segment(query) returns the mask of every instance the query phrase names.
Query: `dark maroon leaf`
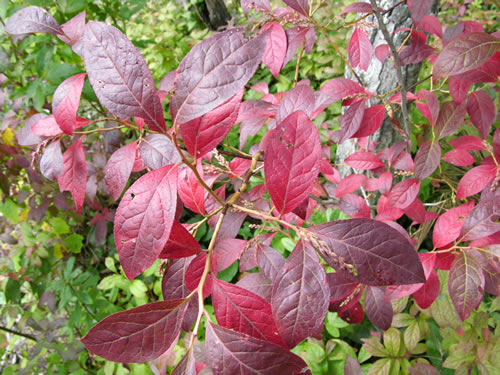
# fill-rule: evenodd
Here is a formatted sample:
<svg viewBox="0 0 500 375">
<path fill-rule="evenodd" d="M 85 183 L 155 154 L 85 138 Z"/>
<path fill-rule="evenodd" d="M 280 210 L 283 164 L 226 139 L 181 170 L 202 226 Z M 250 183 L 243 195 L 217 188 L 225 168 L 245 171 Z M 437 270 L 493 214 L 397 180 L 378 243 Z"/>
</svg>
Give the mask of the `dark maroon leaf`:
<svg viewBox="0 0 500 375">
<path fill-rule="evenodd" d="M 498 49 L 500 45 L 500 40 L 489 34 L 483 32 L 475 33 L 462 34 L 462 35 L 448 43 L 438 57 L 433 68 L 433 79 L 437 80 L 447 76 L 460 74 L 474 69 L 479 67 L 489 59 Z"/>
<path fill-rule="evenodd" d="M 440 162 L 441 158 L 441 149 L 438 142 L 434 141 L 428 141 L 418 149 L 415 159 L 414 173 L 417 181 L 421 181 L 426 178 L 430 176 L 438 166 Z"/>
<path fill-rule="evenodd" d="M 384 331 L 390 328 L 392 322 L 393 314 L 392 303 L 384 301 L 384 291 L 377 287 L 370 286 L 366 288 L 365 297 L 364 304 L 365 302 L 365 311 L 368 318 L 376 327 Z"/>
<path fill-rule="evenodd" d="M 272 315 L 271 305 L 259 296 L 238 286 L 224 282 L 225 281 L 216 280 L 213 285 L 212 299 L 215 315 L 219 324 L 223 327 L 236 330 L 262 340 L 268 341 L 283 347 L 287 347 L 279 333 Z"/>
<path fill-rule="evenodd" d="M 373 47 L 369 38 L 365 31 L 357 27 L 354 31 L 351 37 L 348 48 L 348 56 L 351 63 L 353 67 L 359 67 L 363 70 L 367 71 L 373 56 Z"/>
<path fill-rule="evenodd" d="M 377 286 L 411 284 L 425 282 L 425 275 L 417 254 L 413 247 L 406 237 L 385 223 L 370 219 L 359 218 L 326 223 L 310 227 L 309 230 L 316 234 L 320 240 L 324 242 L 328 248 L 328 252 L 322 251 L 321 255 L 327 263 L 336 269 L 341 269 L 341 262 L 353 266 L 356 272 L 348 274 L 352 279 L 365 284 Z"/>
<path fill-rule="evenodd" d="M 268 280 L 267 281 L 261 273 L 248 273 L 241 278 L 236 285 L 248 290 L 262 297 L 266 301 L 270 302 L 272 297 L 272 290 L 273 286 Z"/>
<path fill-rule="evenodd" d="M 232 265 L 235 261 L 239 259 L 242 253 L 247 246 L 247 241 L 239 239 L 231 238 L 226 238 L 216 242 L 214 250 L 214 256 L 218 272 L 223 270 L 227 268 Z"/>
<path fill-rule="evenodd" d="M 315 337 L 320 336 L 323 329 L 323 322 L 327 312 L 330 295 L 326 280 L 326 274 L 313 248 L 300 241 L 288 258 L 286 264 L 274 282 L 273 293 L 271 303 L 276 324 L 281 335 L 290 348 L 294 347 L 305 338 L 311 336 Z"/>
<path fill-rule="evenodd" d="M 87 12 L 83 11 L 71 19 L 62 25 L 61 26 L 62 30 L 65 33 L 61 35 L 57 35 L 59 39 L 68 44 L 72 46 L 79 40 L 83 33 L 85 28 L 85 21 L 86 13 Z"/>
<path fill-rule="evenodd" d="M 178 163 L 181 159 L 175 147 L 171 141 L 167 136 L 160 134 L 151 134 L 143 138 L 139 146 L 139 151 L 142 159 L 147 166 L 152 169 L 157 169 L 166 165 Z"/>
<path fill-rule="evenodd" d="M 307 38 L 306 37 L 311 30 L 311 27 L 308 27 L 300 25 L 296 25 L 296 26 L 286 29 L 287 41 L 287 51 L 283 65 L 284 66 L 291 61 L 297 50 Z"/>
<path fill-rule="evenodd" d="M 434 48 L 426 44 L 427 37 L 424 32 L 417 30 L 412 30 L 411 33 L 411 39 L 410 37 L 411 44 L 404 46 L 401 50 L 399 55 L 401 63 L 404 66 L 410 64 L 418 64 L 426 59 L 434 53 Z"/>
<path fill-rule="evenodd" d="M 452 301 L 458 314 L 462 321 L 466 319 L 473 310 L 477 308 L 483 299 L 485 282 L 484 274 L 480 266 L 473 257 L 462 252 L 457 257 L 453 263 L 449 275 L 448 290 Z"/>
<path fill-rule="evenodd" d="M 184 226 L 177 221 L 174 221 L 171 230 L 170 235 L 167 242 L 161 252 L 159 257 L 163 259 L 175 259 L 180 258 L 189 257 L 198 253 L 202 250 L 199 244 L 196 240 L 184 227 Z"/>
<path fill-rule="evenodd" d="M 227 329 L 208 323 L 206 330 L 206 354 L 208 365 L 211 369 L 214 375 L 232 375 L 236 374 L 249 375 L 268 375 L 301 373 L 307 366 L 305 362 L 299 357 L 287 350 L 281 347 L 265 341 L 254 338 L 248 335 Z"/>
<path fill-rule="evenodd" d="M 177 199 L 177 167 L 169 165 L 145 174 L 134 183 L 127 191 L 121 201 L 116 212 L 114 231 L 115 241 L 121 264 L 127 277 L 133 279 L 142 272 L 153 264 L 158 257 L 169 237 L 175 214 Z"/>
<path fill-rule="evenodd" d="M 59 187 L 61 192 L 66 190 L 71 192 L 77 208 L 77 212 L 80 213 L 82 208 L 85 197 L 87 178 L 87 167 L 82 142 L 82 138 L 79 138 L 66 150 L 63 156 L 63 170 L 61 174 L 58 178 Z"/>
<path fill-rule="evenodd" d="M 237 94 L 221 105 L 202 116 L 180 125 L 180 131 L 186 147 L 191 154 L 196 158 L 200 158 L 217 146 L 226 136 L 234 125 L 238 117 L 240 105 L 244 90 L 242 89 Z"/>
<path fill-rule="evenodd" d="M 193 350 L 188 350 L 188 351 L 174 369 L 171 374 L 172 375 L 197 375 L 195 364 L 195 358 L 193 352 Z"/>
<path fill-rule="evenodd" d="M 108 192 L 114 201 L 118 200 L 126 185 L 132 171 L 136 155 L 137 145 L 137 140 L 122 147 L 113 153 L 106 164 L 105 171 L 104 181 Z"/>
<path fill-rule="evenodd" d="M 265 162 L 264 167 L 266 183 L 273 203 L 280 214 L 284 214 L 290 212 L 298 206 L 311 192 L 318 174 L 321 155 L 321 146 L 318 132 L 314 125 L 304 113 L 299 111 L 288 116 L 273 132 L 265 154 Z"/>
<path fill-rule="evenodd" d="M 18 11 L 11 16 L 5 25 L 5 31 L 10 34 L 22 34 L 38 32 L 57 34 L 63 34 L 63 31 L 55 19 L 44 9 L 34 6 L 29 6 Z"/>
<path fill-rule="evenodd" d="M 276 116 L 276 122 L 279 124 L 287 117 L 294 112 L 298 111 L 302 111 L 311 119 L 315 106 L 315 98 L 314 93 L 308 85 L 304 84 L 300 84 L 286 93 L 279 104 Z"/>
<path fill-rule="evenodd" d="M 467 80 L 461 80 L 453 76 L 451 76 L 448 81 L 448 85 L 450 93 L 454 101 L 458 104 L 460 104 L 464 102 L 466 98 L 470 88 L 471 82 Z"/>
<path fill-rule="evenodd" d="M 40 170 L 43 176 L 49 179 L 55 179 L 61 175 L 63 171 L 63 157 L 60 145 L 60 141 L 57 139 L 50 144 L 45 150 L 40 160 Z"/>
<path fill-rule="evenodd" d="M 191 262 L 188 267 L 187 271 L 185 275 L 185 283 L 187 288 L 192 291 L 196 289 L 200 282 L 202 275 L 204 271 L 207 259 L 207 254 L 203 252 L 197 255 Z M 203 290 L 203 297 L 206 297 L 210 295 L 212 291 L 212 276 L 209 274 L 204 285 Z M 212 259 L 211 265 L 213 271 L 216 268 Z"/>
<path fill-rule="evenodd" d="M 384 105 L 375 105 L 365 109 L 363 115 L 359 129 L 356 132 L 352 137 L 355 138 L 360 138 L 369 136 L 376 132 L 381 126 L 384 120 L 385 109 Z"/>
<path fill-rule="evenodd" d="M 110 315 L 92 328 L 82 340 L 89 351 L 111 361 L 124 363 L 131 362 L 147 362 L 155 359 L 166 351 L 179 334 L 182 320 L 186 306 L 186 301 L 181 299 L 159 302 L 155 302 Z"/>
<path fill-rule="evenodd" d="M 354 305 L 343 309 L 338 313 L 340 318 L 341 318 L 345 321 L 351 324 L 358 324 L 362 322 L 364 318 L 364 311 L 362 306 L 360 302 L 356 302 Z"/>
<path fill-rule="evenodd" d="M 491 127 L 495 120 L 497 114 L 494 103 L 490 96 L 483 91 L 475 91 L 470 94 L 467 103 L 467 111 L 474 125 L 478 130 L 483 139 L 487 139 L 489 135 Z"/>
<path fill-rule="evenodd" d="M 274 283 L 276 279 L 282 272 L 285 266 L 285 260 L 281 254 L 276 250 L 269 246 L 262 243 L 258 243 L 255 247 L 255 252 L 258 266 L 265 277 L 267 279 L 272 283 Z"/>
<path fill-rule="evenodd" d="M 295 10 L 305 16 L 309 16 L 309 0 L 283 0 L 284 3 L 288 5 Z"/>
<path fill-rule="evenodd" d="M 351 280 L 343 271 L 339 271 L 334 273 L 327 273 L 327 281 L 329 286 L 330 292 L 330 302 L 329 311 L 339 311 L 343 302 L 350 296 L 354 293 L 359 284 L 355 281 Z"/>
<path fill-rule="evenodd" d="M 162 108 L 151 73 L 148 68 L 144 59 L 138 50 L 123 33 L 114 27 L 100 22 L 91 21 L 87 24 L 83 37 L 83 57 L 90 82 L 100 102 L 112 113 L 120 118 L 141 117 L 152 130 L 164 132 L 166 127 Z"/>
<path fill-rule="evenodd" d="M 265 49 L 266 39 L 265 35 L 261 35 L 249 41 L 245 40 L 241 32 L 230 30 L 215 35 L 203 41 L 194 47 L 185 57 L 179 66 L 175 92 L 170 104 L 172 117 L 175 124 L 181 124 L 202 116 L 225 102 L 238 93 L 253 75 L 259 64 L 263 53 Z"/>
</svg>

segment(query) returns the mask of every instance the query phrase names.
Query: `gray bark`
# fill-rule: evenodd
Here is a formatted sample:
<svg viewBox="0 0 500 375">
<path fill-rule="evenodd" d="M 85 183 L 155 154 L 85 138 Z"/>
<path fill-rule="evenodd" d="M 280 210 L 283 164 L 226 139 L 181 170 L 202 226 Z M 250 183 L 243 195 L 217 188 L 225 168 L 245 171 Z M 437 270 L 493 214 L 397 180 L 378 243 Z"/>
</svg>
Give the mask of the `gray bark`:
<svg viewBox="0 0 500 375">
<path fill-rule="evenodd" d="M 383 64 L 374 56 L 367 72 L 355 67 L 356 72 L 361 79 L 364 87 L 368 90 L 377 94 L 382 94 L 394 89 L 398 86 L 395 68 L 389 58 Z M 409 10 L 406 3 L 398 6 L 391 12 L 384 15 L 384 21 L 391 36 L 394 30 L 405 27 L 410 27 L 412 23 L 410 16 Z M 377 132 L 370 137 L 375 143 L 380 142 L 378 149 L 386 148 L 394 143 L 404 139 L 393 128 L 388 119 Z M 356 139 L 350 139 L 337 146 L 336 163 L 343 164 L 346 158 L 356 151 L 355 147 Z M 403 66 L 403 74 L 407 88 L 417 82 L 418 77 L 420 70 L 421 64 Z M 370 39 L 375 49 L 378 45 L 387 44 L 381 31 L 378 27 L 376 16 L 372 15 L 365 20 L 374 23 L 377 27 L 373 28 L 370 35 Z M 401 0 L 379 0 L 378 3 L 380 8 L 385 9 L 389 9 Z M 405 32 L 399 32 L 393 37 L 396 48 L 400 46 L 408 34 Z M 338 169 L 342 178 L 353 173 L 352 167 L 344 166 L 339 166 Z M 346 68 L 345 77 L 356 81 L 356 79 L 349 69 Z M 377 99 L 370 99 L 370 105 L 379 104 Z"/>
</svg>

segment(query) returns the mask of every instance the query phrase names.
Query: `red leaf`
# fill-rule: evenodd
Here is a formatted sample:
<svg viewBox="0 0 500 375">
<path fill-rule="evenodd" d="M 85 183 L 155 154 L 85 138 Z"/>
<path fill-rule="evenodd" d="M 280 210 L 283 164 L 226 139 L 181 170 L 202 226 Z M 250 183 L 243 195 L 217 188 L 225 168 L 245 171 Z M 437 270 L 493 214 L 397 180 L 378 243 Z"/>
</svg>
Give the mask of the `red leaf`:
<svg viewBox="0 0 500 375">
<path fill-rule="evenodd" d="M 364 318 L 364 313 L 363 308 L 360 302 L 357 302 L 351 307 L 343 309 L 339 312 L 339 317 L 350 324 L 358 324 L 362 322 Z"/>
<path fill-rule="evenodd" d="M 418 21 L 418 27 L 427 32 L 435 35 L 442 39 L 443 38 L 443 34 L 442 25 L 440 21 L 437 17 L 430 15 L 425 15 L 419 23 Z"/>
<path fill-rule="evenodd" d="M 277 278 L 281 274 L 286 262 L 282 255 L 276 250 L 269 246 L 264 243 L 259 242 L 255 246 L 255 252 L 257 263 L 263 275 L 273 284 Z"/>
<path fill-rule="evenodd" d="M 455 77 L 456 76 L 451 76 L 448 81 L 448 85 L 450 93 L 454 101 L 458 104 L 462 104 L 466 98 L 471 85 L 471 82 L 467 80 L 461 80 Z"/>
<path fill-rule="evenodd" d="M 426 44 L 427 37 L 422 31 L 416 30 L 411 30 L 411 44 L 403 47 L 399 55 L 401 63 L 404 66 L 410 64 L 417 64 L 423 61 L 431 56 L 434 52 L 434 48 Z"/>
<path fill-rule="evenodd" d="M 271 301 L 272 291 L 272 285 L 269 281 L 265 279 L 261 273 L 247 273 L 238 281 L 237 285 L 254 293 L 260 296 L 269 302 Z"/>
<path fill-rule="evenodd" d="M 279 73 L 281 70 L 286 55 L 287 47 L 287 39 L 285 31 L 279 22 L 273 22 L 262 26 L 261 33 L 269 30 L 267 37 L 268 38 L 266 48 L 262 57 L 262 60 L 269 69 L 274 77 L 278 77 Z"/>
<path fill-rule="evenodd" d="M 366 93 L 365 89 L 355 82 L 349 79 L 343 78 L 336 78 L 326 82 L 321 88 L 320 91 L 325 94 L 331 97 L 336 101 L 342 99 L 358 94 Z"/>
<path fill-rule="evenodd" d="M 92 328 L 82 340 L 85 345 L 91 352 L 111 361 L 124 363 L 131 362 L 147 362 L 155 359 L 166 351 L 179 334 L 186 305 L 185 300 L 179 299 L 152 303 L 110 315 Z"/>
<path fill-rule="evenodd" d="M 494 103 L 490 96 L 483 91 L 475 91 L 470 94 L 467 103 L 467 111 L 474 125 L 478 130 L 483 139 L 487 139 L 489 135 L 491 127 L 494 122 L 497 115 Z"/>
<path fill-rule="evenodd" d="M 339 198 L 344 195 L 354 192 L 362 186 L 366 179 L 366 176 L 361 174 L 351 174 L 340 181 L 337 188 L 335 196 Z"/>
<path fill-rule="evenodd" d="M 360 128 L 362 121 L 364 117 L 365 105 L 365 100 L 361 101 L 355 102 L 348 107 L 345 111 L 343 115 L 339 117 L 339 121 L 341 126 L 341 135 L 338 143 L 341 143 L 348 139 L 352 138 L 356 134 Z"/>
<path fill-rule="evenodd" d="M 213 255 L 216 261 L 217 269 L 217 273 L 227 268 L 232 265 L 235 261 L 239 259 L 244 250 L 246 249 L 248 242 L 244 240 L 232 238 L 227 238 L 220 240 L 216 243 Z"/>
<path fill-rule="evenodd" d="M 376 132 L 380 127 L 384 121 L 385 109 L 384 105 L 374 105 L 365 109 L 361 122 L 360 126 L 356 133 L 353 136 L 353 138 L 360 138 L 369 136 Z"/>
<path fill-rule="evenodd" d="M 83 33 L 85 28 L 85 20 L 86 14 L 85 10 L 75 16 L 61 26 L 64 33 L 63 35 L 57 35 L 59 39 L 68 44 L 72 46 L 79 40 Z"/>
<path fill-rule="evenodd" d="M 425 100 L 427 104 L 425 106 L 423 103 L 417 102 L 417 106 L 428 120 L 433 127 L 439 117 L 440 108 L 439 105 L 439 101 L 434 93 L 424 89 L 423 89 L 418 92 L 417 97 L 421 100 Z"/>
<path fill-rule="evenodd" d="M 231 30 L 219 33 L 203 41 L 191 49 L 182 61 L 178 69 L 175 93 L 170 102 L 170 107 L 174 124 L 182 124 L 204 115 L 227 101 L 238 93 L 253 75 L 259 64 L 265 48 L 266 38 L 262 35 L 249 41 L 245 40 L 241 32 Z"/>
<path fill-rule="evenodd" d="M 484 146 L 483 142 L 480 138 L 473 136 L 461 136 L 452 139 L 449 141 L 450 145 L 458 149 L 466 151 L 470 151 L 481 150 L 486 151 L 486 147 Z"/>
<path fill-rule="evenodd" d="M 63 156 L 63 169 L 62 173 L 58 178 L 59 187 L 61 192 L 66 190 L 71 192 L 77 208 L 77 213 L 80 214 L 85 198 L 87 175 L 87 167 L 82 142 L 82 138 L 79 138 L 66 150 Z"/>
<path fill-rule="evenodd" d="M 244 90 L 242 89 L 237 94 L 221 105 L 202 116 L 180 125 L 180 131 L 186 147 L 191 154 L 196 158 L 200 158 L 217 146 L 227 135 L 236 122 L 239 114 L 240 105 Z"/>
<path fill-rule="evenodd" d="M 50 143 L 44 151 L 44 152 L 40 160 L 40 170 L 43 176 L 49 179 L 56 179 L 62 174 L 64 165 L 62 151 L 61 153 L 60 140 L 58 139 Z"/>
<path fill-rule="evenodd" d="M 232 375 L 236 374 L 255 375 L 264 375 L 291 374 L 302 373 L 307 366 L 305 362 L 299 357 L 287 350 L 281 347 L 265 341 L 257 339 L 251 336 L 220 327 L 208 322 L 206 330 L 206 342 L 205 346 L 207 363 L 214 375 Z"/>
<path fill-rule="evenodd" d="M 495 177 L 497 173 L 497 166 L 490 164 L 486 164 L 475 167 L 468 171 L 462 178 L 459 183 L 457 187 L 457 199 L 460 199 L 471 196 L 482 191 Z"/>
<path fill-rule="evenodd" d="M 408 0 L 408 6 L 410 10 L 411 17 L 414 23 L 417 24 L 429 13 L 431 9 L 434 2 L 433 0 Z"/>
<path fill-rule="evenodd" d="M 322 256 L 329 265 L 336 269 L 341 268 L 338 261 L 341 256 L 345 264 L 351 265 L 357 270 L 357 275 L 349 274 L 352 279 L 364 284 L 376 286 L 412 284 L 425 282 L 425 276 L 421 264 L 412 244 L 401 234 L 397 230 L 382 222 L 370 219 L 363 219 L 362 218 L 330 222 L 310 227 L 309 230 L 316 234 L 326 245 L 329 249 L 328 253 L 322 252 Z"/>
<path fill-rule="evenodd" d="M 40 32 L 56 34 L 63 34 L 63 31 L 55 19 L 44 9 L 34 6 L 29 6 L 18 11 L 11 16 L 5 25 L 5 31 L 10 34 L 22 34 Z"/>
<path fill-rule="evenodd" d="M 159 255 L 168 240 L 176 211 L 177 195 L 177 167 L 169 165 L 145 174 L 134 183 L 127 191 L 121 201 L 116 212 L 114 230 L 115 241 L 121 264 L 127 277 L 131 280 L 153 264 Z"/>
<path fill-rule="evenodd" d="M 392 322 L 393 314 L 392 303 L 384 301 L 384 291 L 377 287 L 370 286 L 366 288 L 365 297 L 365 311 L 368 318 L 376 327 L 384 331 L 390 328 Z"/>
<path fill-rule="evenodd" d="M 373 11 L 371 4 L 362 2 L 357 2 L 347 6 L 341 11 L 339 15 L 341 15 L 349 13 L 368 13 Z"/>
<path fill-rule="evenodd" d="M 164 132 L 166 127 L 162 108 L 151 73 L 144 59 L 138 50 L 123 33 L 114 27 L 100 22 L 91 21 L 87 23 L 83 37 L 83 57 L 88 74 L 89 80 L 100 102 L 112 113 L 120 118 L 141 117 L 152 130 Z"/>
<path fill-rule="evenodd" d="M 441 149 L 438 142 L 434 141 L 428 141 L 421 146 L 418 151 L 415 158 L 414 174 L 418 182 L 430 176 L 438 166 L 440 162 L 441 158 Z"/>
<path fill-rule="evenodd" d="M 284 121 L 286 117 L 297 111 L 301 111 L 305 113 L 309 119 L 311 118 L 315 107 L 315 98 L 314 93 L 308 85 L 304 84 L 300 84 L 286 93 L 279 104 L 276 116 L 276 121 L 278 124 Z"/>
<path fill-rule="evenodd" d="M 351 63 L 353 67 L 359 67 L 363 70 L 367 71 L 371 61 L 373 54 L 373 47 L 366 33 L 360 28 L 356 28 L 353 33 L 350 40 L 348 50 L 348 56 Z"/>
<path fill-rule="evenodd" d="M 283 66 L 290 62 L 297 50 L 302 44 L 308 42 L 306 37 L 311 30 L 314 30 L 310 27 L 302 26 L 303 25 L 298 25 L 293 27 L 286 29 L 287 41 L 287 52 L 284 61 Z"/>
<path fill-rule="evenodd" d="M 225 281 L 216 280 L 213 285 L 212 301 L 217 322 L 223 327 L 247 334 L 258 339 L 268 341 L 280 346 L 287 348 L 286 344 L 280 336 L 272 315 L 271 305 L 259 296 L 238 286 L 224 282 Z"/>
<path fill-rule="evenodd" d="M 475 203 L 472 201 L 465 204 L 452 208 L 439 217 L 434 227 L 433 236 L 433 243 L 435 248 L 441 248 L 456 240 L 459 236 L 461 231 L 464 220 L 473 208 Z"/>
<path fill-rule="evenodd" d="M 449 277 L 448 290 L 452 301 L 458 314 L 462 321 L 466 319 L 473 310 L 477 308 L 483 299 L 485 282 L 484 274 L 480 266 L 473 257 L 465 253 L 461 253 L 456 258 L 450 270 Z"/>
<path fill-rule="evenodd" d="M 321 155 L 321 146 L 318 133 L 314 125 L 303 112 L 294 112 L 283 121 L 273 132 L 265 154 L 265 161 L 264 168 L 266 185 L 269 191 L 273 203 L 280 214 L 284 214 L 290 212 L 300 204 L 311 192 L 318 174 Z"/>
<path fill-rule="evenodd" d="M 466 151 L 459 149 L 455 149 L 450 151 L 443 156 L 443 160 L 451 164 L 458 166 L 467 166 L 473 164 L 475 161 L 474 157 Z"/>
<path fill-rule="evenodd" d="M 82 73 L 68 78 L 60 84 L 54 93 L 53 98 L 52 109 L 56 122 L 64 133 L 72 135 L 75 127 L 77 110 L 79 105 L 81 93 L 83 88 L 86 73 Z"/>
<path fill-rule="evenodd" d="M 461 229 L 461 236 L 462 241 L 471 241 L 492 235 L 500 230 L 500 224 L 498 221 L 500 218 L 500 202 L 497 198 L 490 201 L 480 201 L 478 205 L 469 213 L 465 220 Z"/>
<path fill-rule="evenodd" d="M 489 59 L 497 50 L 500 44 L 499 40 L 493 36 L 483 32 L 475 33 L 463 34 L 457 38 L 448 43 L 438 57 L 433 68 L 433 79 L 438 80 L 444 77 L 464 73 L 479 67 Z"/>
<path fill-rule="evenodd" d="M 171 141 L 167 136 L 160 134 L 151 134 L 143 138 L 139 146 L 139 150 L 141 158 L 148 167 L 152 169 L 157 169 L 170 164 L 177 164 L 181 159 L 175 147 Z"/>
<path fill-rule="evenodd" d="M 265 10 L 271 11 L 269 10 L 271 10 L 269 2 L 269 0 L 241 0 L 241 5 L 245 16 L 248 16 L 250 9 Z"/>
<path fill-rule="evenodd" d="M 199 244 L 195 238 L 184 228 L 184 226 L 177 221 L 174 221 L 171 230 L 170 235 L 167 242 L 160 253 L 159 257 L 163 259 L 174 259 L 188 257 L 198 254 L 202 250 Z"/>
<path fill-rule="evenodd" d="M 190 168 L 186 167 L 180 171 L 178 178 L 178 194 L 185 206 L 192 211 L 204 215 L 205 213 L 205 189 L 198 181 L 193 171 Z M 198 164 L 197 169 L 203 179 L 203 172 L 201 164 Z"/>
<path fill-rule="evenodd" d="M 420 289 L 413 293 L 415 300 L 420 308 L 425 309 L 429 308 L 435 300 L 439 295 L 440 291 L 440 281 L 436 271 L 433 268 L 427 280 L 424 284 Z"/>
<path fill-rule="evenodd" d="M 454 102 L 447 102 L 443 104 L 436 122 L 435 129 L 436 134 L 439 139 L 450 136 L 463 124 L 466 112 L 466 108 L 465 103 L 458 105 Z"/>
<path fill-rule="evenodd" d="M 381 221 L 391 221 L 399 219 L 404 213 L 404 209 L 389 206 L 386 196 L 381 196 L 378 201 L 377 206 L 377 215 L 375 219 Z"/>
<path fill-rule="evenodd" d="M 187 288 L 192 291 L 196 289 L 200 282 L 202 274 L 203 274 L 207 258 L 206 253 L 199 253 L 190 263 L 188 267 L 187 271 L 185 275 L 185 283 Z M 210 274 L 209 274 L 204 285 L 203 290 L 203 297 L 206 298 L 211 294 L 212 290 L 212 278 Z M 211 263 L 212 269 L 213 271 L 215 268 L 214 262 Z"/>
<path fill-rule="evenodd" d="M 271 304 L 276 324 L 281 335 L 290 348 L 294 347 L 308 336 L 320 337 L 323 329 L 323 322 L 328 310 L 329 296 L 330 296 L 324 269 L 319 260 L 314 249 L 300 241 L 288 258 L 285 266 L 275 280 Z"/>
<path fill-rule="evenodd" d="M 135 161 L 137 146 L 137 140 L 122 147 L 114 152 L 106 164 L 105 171 L 104 181 L 108 192 L 114 201 L 118 200 L 129 179 Z"/>
<path fill-rule="evenodd" d="M 283 0 L 283 2 L 298 12 L 307 17 L 309 16 L 309 0 Z"/>
<path fill-rule="evenodd" d="M 389 205 L 393 207 L 404 209 L 410 206 L 416 198 L 419 192 L 420 187 L 420 183 L 415 179 L 405 179 L 394 186 L 388 195 Z"/>
<path fill-rule="evenodd" d="M 339 206 L 342 211 L 348 215 L 353 218 L 371 218 L 370 210 L 366 202 L 363 198 L 358 195 L 352 194 L 345 194 L 340 199 Z"/>
<path fill-rule="evenodd" d="M 364 170 L 370 170 L 385 166 L 384 163 L 375 155 L 371 153 L 364 151 L 358 151 L 345 159 L 345 163 L 353 168 Z"/>
<path fill-rule="evenodd" d="M 171 374 L 172 375 L 196 375 L 195 357 L 193 353 L 193 350 L 188 350 L 188 351 L 183 357 L 174 369 Z"/>
<path fill-rule="evenodd" d="M 330 301 L 329 311 L 339 311 L 343 304 L 342 304 L 347 298 L 353 294 L 359 285 L 360 284 L 352 280 L 347 276 L 345 271 L 340 270 L 340 271 L 333 273 L 327 273 L 327 281 L 329 286 L 330 292 Z"/>
</svg>

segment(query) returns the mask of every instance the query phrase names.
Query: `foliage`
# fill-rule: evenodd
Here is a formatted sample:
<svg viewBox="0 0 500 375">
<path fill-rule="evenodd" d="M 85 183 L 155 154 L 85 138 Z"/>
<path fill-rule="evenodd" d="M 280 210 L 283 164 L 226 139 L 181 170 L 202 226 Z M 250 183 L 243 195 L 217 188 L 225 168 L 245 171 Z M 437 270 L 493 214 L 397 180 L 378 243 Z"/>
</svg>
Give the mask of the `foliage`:
<svg viewBox="0 0 500 375">
<path fill-rule="evenodd" d="M 154 373 L 165 373 L 168 364 L 174 374 L 195 374 L 201 371 L 217 374 L 316 374 L 336 372 L 382 374 L 475 371 L 488 374 L 498 367 L 497 323 L 500 216 L 499 193 L 500 128 L 495 128 L 500 39 L 498 33 L 489 33 L 476 21 L 461 21 L 444 29 L 440 19 L 429 14 L 434 1 L 402 1 L 383 11 L 375 1 L 349 4 L 339 16 L 358 12 L 357 18 L 344 24 L 353 28 L 345 57 L 324 22 L 325 1 L 285 0 L 286 8 L 274 8 L 266 1 L 241 1 L 248 22 L 205 38 L 162 78 L 158 89 L 144 57 L 121 29 L 79 13 L 63 24 L 42 8 L 31 5 L 12 14 L 4 26 L 9 34 L 54 33 L 61 41 L 54 47 L 48 34 L 42 36 L 48 54 L 85 63 L 68 69 L 55 86 L 50 107 L 44 99 L 49 90 L 19 77 L 20 89 L 39 113 L 30 116 L 16 135 L 18 145 L 32 146 L 41 174 L 72 195 L 76 212 L 51 212 L 39 228 L 51 228 L 38 243 L 53 253 L 25 256 L 37 229 L 26 223 L 14 257 L 15 273 L 7 281 L 5 299 L 22 304 L 18 273 L 29 279 L 54 277 L 55 283 L 36 287 L 22 297 L 29 303 L 47 300 L 51 314 L 70 312 L 67 326 L 87 334 L 81 340 L 89 352 L 70 336 L 69 358 L 84 371 L 95 367 L 93 354 L 117 363 L 149 363 Z M 335 50 L 356 79 L 334 78 L 324 82 L 299 81 L 303 55 L 313 51 L 317 39 Z M 392 65 L 400 85 L 388 93 L 369 93 L 357 73 L 376 62 Z M 403 45 L 396 47 L 383 18 L 398 7 L 409 7 L 413 24 Z M 341 179 L 330 147 L 356 137 L 356 150 L 344 161 L 357 172 Z M 379 150 L 369 137 L 379 130 L 386 117 L 403 140 Z M 406 87 L 403 66 L 425 63 L 431 73 L 412 87 Z M 92 213 L 95 232 L 92 244 L 78 233 L 70 233 L 66 218 L 83 224 Z M 5 197 L 0 212 L 15 225 L 26 204 Z M 13 160 L 9 176 L 25 167 L 35 187 L 43 182 L 33 167 Z M 12 161 L 21 149 L 6 131 L 3 151 Z M 373 47 L 367 28 L 381 28 L 387 43 Z M 38 261 L 49 264 L 24 276 L 20 265 Z M 108 361 L 103 371 L 145 371 L 146 367 L 126 368 Z M 260 79 L 262 62 L 278 82 L 275 87 Z M 65 203 L 65 196 L 47 187 L 43 198 Z M 34 321 L 45 331 L 62 327 L 48 322 L 39 316 Z M 114 255 L 105 253 L 102 244 L 116 247 L 121 270 L 117 270 Z M 36 345 L 59 351 L 58 343 L 45 338 Z M 160 263 L 164 270 L 161 282 L 162 301 L 157 301 L 161 286 L 154 276 Z M 287 65 L 292 67 L 293 79 L 279 81 Z M 340 105 L 345 109 L 333 119 L 327 107 Z M 91 257 L 76 258 L 85 246 L 95 250 Z M 106 227 L 113 220 L 113 237 L 106 242 Z M 173 36 L 174 44 L 185 52 L 183 41 Z M 101 279 L 102 261 L 110 274 Z M 43 61 L 33 75 L 44 75 Z M 128 309 L 122 312 L 108 300 Z M 75 269 L 76 259 L 85 264 Z M 109 291 L 104 299 L 99 290 Z"/>
</svg>

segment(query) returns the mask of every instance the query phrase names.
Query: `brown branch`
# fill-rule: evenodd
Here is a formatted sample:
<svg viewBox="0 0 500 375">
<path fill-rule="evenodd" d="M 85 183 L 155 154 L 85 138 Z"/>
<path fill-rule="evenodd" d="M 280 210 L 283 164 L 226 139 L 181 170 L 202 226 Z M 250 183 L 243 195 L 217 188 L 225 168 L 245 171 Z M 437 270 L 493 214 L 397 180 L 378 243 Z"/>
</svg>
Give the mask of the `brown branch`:
<svg viewBox="0 0 500 375">
<path fill-rule="evenodd" d="M 13 334 L 19 336 L 24 337 L 33 341 L 38 342 L 37 338 L 29 334 L 27 334 L 17 331 L 10 329 L 6 327 L 0 326 L 0 330 Z"/>
</svg>

